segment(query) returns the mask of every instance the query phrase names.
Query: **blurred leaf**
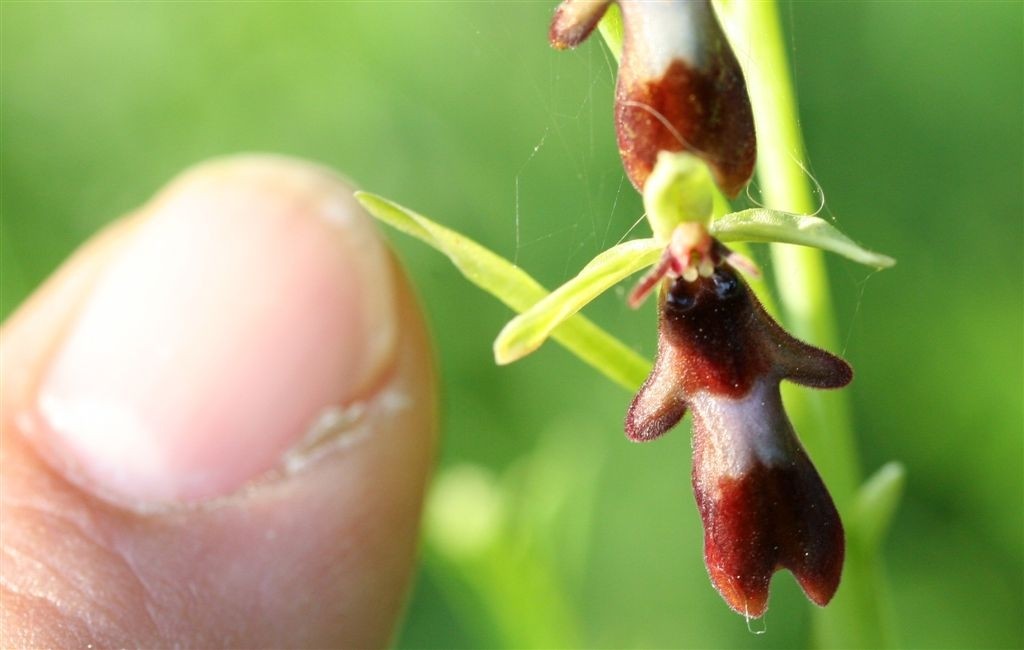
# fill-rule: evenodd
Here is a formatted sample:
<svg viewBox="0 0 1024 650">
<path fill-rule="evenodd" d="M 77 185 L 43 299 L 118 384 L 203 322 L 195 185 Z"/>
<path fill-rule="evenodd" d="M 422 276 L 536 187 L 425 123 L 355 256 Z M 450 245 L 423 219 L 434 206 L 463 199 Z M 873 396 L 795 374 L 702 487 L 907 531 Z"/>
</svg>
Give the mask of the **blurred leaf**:
<svg viewBox="0 0 1024 650">
<path fill-rule="evenodd" d="M 507 324 L 498 336 L 494 344 L 495 360 L 500 364 L 511 363 L 536 350 L 557 327 L 602 293 L 630 275 L 656 262 L 662 253 L 663 245 L 653 239 L 641 239 L 623 243 L 602 252 L 590 262 L 573 278 Z"/>
<path fill-rule="evenodd" d="M 854 501 L 851 519 L 855 533 L 864 545 L 869 548 L 877 546 L 882 540 L 891 523 L 902 496 L 906 475 L 904 466 L 897 462 L 889 462 L 883 466 L 864 483 L 858 492 Z"/>
<path fill-rule="evenodd" d="M 397 229 L 423 241 L 446 255 L 469 281 L 490 293 L 517 312 L 524 312 L 548 295 L 547 291 L 523 270 L 473 241 L 389 200 L 367 192 L 357 192 L 355 196 L 373 216 Z M 578 357 L 630 391 L 636 390 L 644 380 L 650 369 L 650 363 L 606 332 L 581 316 L 573 316 L 562 323 L 552 334 L 555 339 Z"/>
<path fill-rule="evenodd" d="M 899 633 L 889 584 L 879 547 L 892 522 L 902 494 L 905 482 L 905 469 L 900 462 L 888 462 L 861 485 L 844 517 L 847 531 L 846 557 L 840 589 L 828 607 L 814 611 L 814 635 L 817 647 L 865 647 L 878 648 L 899 647 Z"/>
<path fill-rule="evenodd" d="M 829 223 L 815 216 L 793 214 L 764 208 L 756 208 L 733 213 L 713 222 L 710 229 L 713 235 L 722 241 L 773 242 L 793 244 L 814 247 L 842 255 L 854 261 L 879 268 L 889 268 L 896 263 L 893 258 L 866 250 L 851 240 Z"/>
<path fill-rule="evenodd" d="M 454 561 L 476 558 L 488 550 L 502 533 L 507 517 L 507 496 L 494 475 L 484 467 L 468 464 L 462 464 L 446 469 L 434 481 L 425 510 L 424 519 L 425 538 L 440 552 Z"/>
<path fill-rule="evenodd" d="M 524 493 L 522 482 L 528 475 L 512 472 L 499 476 L 479 465 L 461 464 L 442 471 L 430 493 L 425 514 L 425 525 L 428 556 L 441 570 L 439 586 L 464 618 L 474 617 L 473 625 L 488 647 L 531 648 L 567 648 L 580 646 L 578 614 L 567 592 L 551 546 L 534 542 L 532 533 L 544 524 L 534 519 L 524 523 L 520 516 L 524 506 L 535 506 L 515 497 Z M 486 634 L 492 628 L 497 634 Z"/>
</svg>

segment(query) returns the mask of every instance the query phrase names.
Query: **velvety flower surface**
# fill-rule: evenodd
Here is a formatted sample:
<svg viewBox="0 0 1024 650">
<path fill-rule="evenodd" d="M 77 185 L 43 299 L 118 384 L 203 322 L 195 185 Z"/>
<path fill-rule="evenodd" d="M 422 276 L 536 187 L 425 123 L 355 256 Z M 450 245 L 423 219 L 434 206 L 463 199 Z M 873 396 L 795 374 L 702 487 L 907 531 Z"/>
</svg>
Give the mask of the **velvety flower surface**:
<svg viewBox="0 0 1024 650">
<path fill-rule="evenodd" d="M 689 151 L 703 159 L 712 169 L 717 183 L 727 195 L 735 196 L 752 177 L 756 156 L 756 142 L 752 112 L 742 71 L 707 0 L 618 0 L 623 20 L 624 42 L 615 95 L 615 117 L 619 148 L 627 174 L 636 188 L 642 190 L 660 151 Z M 612 1 L 566 0 L 557 8 L 548 37 L 557 48 L 575 47 L 591 33 Z"/>
<path fill-rule="evenodd" d="M 694 450 L 693 485 L 705 532 L 705 559 L 711 580 L 734 611 L 755 618 L 766 610 L 770 577 L 780 568 L 791 570 L 810 599 L 821 606 L 828 603 L 838 586 L 844 557 L 843 531 L 839 516 L 822 481 L 799 442 L 783 408 L 778 385 L 783 378 L 817 388 L 842 387 L 852 379 L 852 370 L 842 359 L 792 338 L 769 316 L 737 273 L 724 263 L 706 277 L 673 280 L 662 298 L 659 325 L 659 350 L 653 371 L 631 404 L 626 421 L 626 434 L 635 441 L 653 440 L 675 425 L 689 408 L 693 412 Z"/>
</svg>

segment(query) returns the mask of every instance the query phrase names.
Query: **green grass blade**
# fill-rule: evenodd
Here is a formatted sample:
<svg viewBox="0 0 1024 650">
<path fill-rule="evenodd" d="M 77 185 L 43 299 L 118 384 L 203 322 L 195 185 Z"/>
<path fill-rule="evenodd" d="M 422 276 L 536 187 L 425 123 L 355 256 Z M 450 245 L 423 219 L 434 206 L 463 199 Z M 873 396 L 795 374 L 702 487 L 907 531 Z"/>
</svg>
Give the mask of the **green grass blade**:
<svg viewBox="0 0 1024 650">
<path fill-rule="evenodd" d="M 710 229 L 712 234 L 722 241 L 771 242 L 794 244 L 813 247 L 839 254 L 859 263 L 878 268 L 886 268 L 896 264 L 893 258 L 864 249 L 823 219 L 807 215 L 800 215 L 763 208 L 756 208 L 733 213 L 713 222 Z"/>
<path fill-rule="evenodd" d="M 657 262 L 663 251 L 663 245 L 652 239 L 642 239 L 625 242 L 603 252 L 593 259 L 574 277 L 507 324 L 494 343 L 495 360 L 499 364 L 506 364 L 517 360 L 537 349 L 557 327 L 602 293 L 630 275 Z"/>
<path fill-rule="evenodd" d="M 383 197 L 365 192 L 356 192 L 355 197 L 371 215 L 396 229 L 419 239 L 446 255 L 469 281 L 486 291 L 517 312 L 524 312 L 548 295 L 547 290 L 517 266 L 473 241 Z M 628 390 L 635 391 L 643 382 L 650 370 L 650 363 L 620 341 L 578 314 L 564 322 L 551 334 L 553 338 L 585 362 Z"/>
</svg>

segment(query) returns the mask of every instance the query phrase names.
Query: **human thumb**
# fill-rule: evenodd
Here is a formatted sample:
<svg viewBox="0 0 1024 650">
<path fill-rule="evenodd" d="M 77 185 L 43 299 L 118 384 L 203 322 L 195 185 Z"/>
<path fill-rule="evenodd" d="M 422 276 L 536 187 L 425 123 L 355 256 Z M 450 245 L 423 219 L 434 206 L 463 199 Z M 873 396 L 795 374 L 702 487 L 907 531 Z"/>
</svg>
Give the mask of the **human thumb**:
<svg viewBox="0 0 1024 650">
<path fill-rule="evenodd" d="M 435 443 L 434 380 L 423 322 L 403 276 L 346 184 L 324 168 L 285 158 L 248 156 L 209 162 L 182 175 L 137 213 L 113 225 L 82 247 L 0 329 L 0 517 L 2 521 L 2 646 L 119 646 L 376 647 L 387 643 L 404 598 L 412 568 L 421 502 Z"/>
</svg>

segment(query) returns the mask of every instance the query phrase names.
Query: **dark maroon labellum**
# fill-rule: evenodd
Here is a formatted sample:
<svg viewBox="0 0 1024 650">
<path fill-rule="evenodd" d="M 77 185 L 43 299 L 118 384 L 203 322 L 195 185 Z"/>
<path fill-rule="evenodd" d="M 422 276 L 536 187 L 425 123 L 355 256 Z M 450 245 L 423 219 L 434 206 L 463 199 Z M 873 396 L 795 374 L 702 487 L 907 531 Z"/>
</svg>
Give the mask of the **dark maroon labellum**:
<svg viewBox="0 0 1024 650">
<path fill-rule="evenodd" d="M 770 577 L 781 568 L 791 570 L 812 602 L 825 605 L 838 587 L 844 555 L 843 530 L 837 511 L 821 479 L 802 448 L 783 409 L 778 383 L 784 379 L 819 388 L 844 387 L 852 378 L 852 370 L 842 359 L 799 341 L 784 331 L 764 310 L 740 276 L 725 263 L 708 276 L 692 281 L 676 278 L 662 297 L 659 325 L 659 351 L 653 371 L 631 404 L 626 421 L 626 434 L 635 441 L 653 440 L 675 425 L 689 408 L 693 411 L 694 447 L 693 487 L 705 530 L 705 559 L 712 582 L 735 611 L 754 618 L 766 610 Z"/>
</svg>

